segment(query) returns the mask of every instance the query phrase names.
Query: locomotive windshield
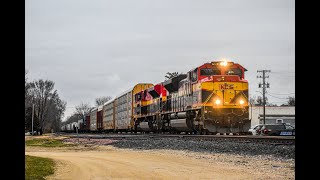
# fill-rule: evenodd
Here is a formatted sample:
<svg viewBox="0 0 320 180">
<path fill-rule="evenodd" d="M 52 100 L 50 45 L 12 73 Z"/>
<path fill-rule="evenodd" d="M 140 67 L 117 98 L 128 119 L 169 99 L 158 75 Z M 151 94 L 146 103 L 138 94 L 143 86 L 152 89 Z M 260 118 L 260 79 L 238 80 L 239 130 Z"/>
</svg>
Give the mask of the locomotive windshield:
<svg viewBox="0 0 320 180">
<path fill-rule="evenodd" d="M 226 75 L 238 75 L 241 79 L 242 75 L 242 70 L 239 68 L 231 68 L 227 70 L 226 71 Z"/>
<path fill-rule="evenodd" d="M 204 68 L 200 70 L 200 75 L 203 76 L 208 76 L 217 75 L 221 75 L 221 71 L 219 69 L 213 68 Z"/>
</svg>

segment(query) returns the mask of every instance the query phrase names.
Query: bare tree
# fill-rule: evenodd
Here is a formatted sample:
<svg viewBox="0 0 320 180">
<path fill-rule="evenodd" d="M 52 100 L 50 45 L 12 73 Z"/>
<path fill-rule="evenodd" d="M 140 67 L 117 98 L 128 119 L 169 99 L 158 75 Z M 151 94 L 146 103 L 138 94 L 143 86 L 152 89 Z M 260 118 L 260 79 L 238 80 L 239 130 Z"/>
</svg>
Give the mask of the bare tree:
<svg viewBox="0 0 320 180">
<path fill-rule="evenodd" d="M 59 94 L 58 96 L 57 90 L 54 90 L 54 82 L 49 80 L 42 80 L 42 79 L 31 82 L 26 81 L 28 80 L 27 75 L 29 71 L 25 70 L 25 124 L 26 130 L 29 130 L 31 126 L 32 112 L 32 108 L 34 104 L 34 130 L 40 131 L 40 134 L 46 130 L 54 129 L 56 131 L 60 129 L 60 124 L 66 108 L 66 102 L 60 99 Z"/>
<path fill-rule="evenodd" d="M 61 120 L 64 114 L 64 112 L 66 108 L 66 102 L 62 101 L 59 97 L 57 93 L 56 96 L 51 98 L 49 102 L 48 109 L 48 110 L 46 113 L 46 117 L 48 120 L 48 121 L 45 125 L 45 130 L 50 131 L 52 128 L 55 132 L 60 130 L 61 122 Z"/>
<path fill-rule="evenodd" d="M 98 106 L 102 105 L 106 102 L 110 100 L 112 97 L 110 96 L 103 96 L 95 99 L 96 106 Z"/>
<path fill-rule="evenodd" d="M 84 103 L 82 102 L 81 104 L 75 107 L 76 111 L 74 114 L 76 114 L 78 116 L 78 120 L 80 118 L 84 120 L 85 120 L 85 116 L 89 113 L 92 108 L 89 104 L 90 103 Z"/>
<path fill-rule="evenodd" d="M 169 79 L 173 78 L 174 77 L 178 76 L 178 72 L 172 72 L 174 73 L 167 72 L 165 76 L 166 80 Z"/>
<path fill-rule="evenodd" d="M 263 106 L 263 98 L 260 96 L 256 97 L 258 98 L 252 97 L 255 99 L 253 100 L 252 101 L 251 99 L 249 100 L 254 102 L 254 105 L 259 106 Z M 268 99 L 269 98 L 265 97 L 266 102 L 266 106 L 268 103 Z"/>
<path fill-rule="evenodd" d="M 287 101 L 288 106 L 295 106 L 295 97 L 288 96 L 290 97 L 288 97 L 288 103 Z"/>
<path fill-rule="evenodd" d="M 40 127 L 39 128 L 40 132 L 40 136 L 42 134 L 46 119 L 46 116 L 48 111 L 48 107 L 50 99 L 55 97 L 56 95 L 57 97 L 57 92 L 58 91 L 54 90 L 54 82 L 49 80 L 45 80 L 40 79 L 40 80 L 32 82 L 31 85 L 32 88 L 33 86 L 34 92 L 35 105 L 37 109 L 35 113 L 36 113 L 38 118 L 39 118 L 39 123 Z"/>
</svg>

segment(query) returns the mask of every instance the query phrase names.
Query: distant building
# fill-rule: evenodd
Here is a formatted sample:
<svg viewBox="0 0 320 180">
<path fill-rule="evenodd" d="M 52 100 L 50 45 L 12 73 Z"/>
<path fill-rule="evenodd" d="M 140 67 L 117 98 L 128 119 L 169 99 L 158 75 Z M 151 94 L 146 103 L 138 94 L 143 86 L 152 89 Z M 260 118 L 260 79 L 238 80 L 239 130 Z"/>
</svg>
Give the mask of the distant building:
<svg viewBox="0 0 320 180">
<path fill-rule="evenodd" d="M 288 123 L 293 126 L 295 126 L 295 107 L 293 106 L 272 106 L 268 107 L 265 107 L 265 114 L 266 119 L 265 122 L 266 124 L 283 123 Z M 251 125 L 263 124 L 263 106 L 255 106 L 251 107 L 253 108 L 249 107 L 249 118 L 251 118 Z"/>
</svg>

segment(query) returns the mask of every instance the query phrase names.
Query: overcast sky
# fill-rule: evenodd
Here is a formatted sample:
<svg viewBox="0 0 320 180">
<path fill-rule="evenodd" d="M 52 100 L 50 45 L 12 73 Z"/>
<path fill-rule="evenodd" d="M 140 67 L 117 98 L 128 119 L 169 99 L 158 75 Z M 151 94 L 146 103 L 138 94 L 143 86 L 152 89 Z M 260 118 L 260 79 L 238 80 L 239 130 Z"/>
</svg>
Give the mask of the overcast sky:
<svg viewBox="0 0 320 180">
<path fill-rule="evenodd" d="M 184 73 L 204 63 L 222 58 L 226 58 L 236 62 L 248 69 L 246 76 L 250 84 L 250 96 L 260 96 L 258 84 L 263 79 L 257 79 L 257 70 L 265 69 L 270 70 L 268 81 L 270 85 L 268 98 L 270 102 L 281 104 L 287 101 L 286 96 L 295 96 L 295 7 L 294 0 L 146 0 L 26 0 L 25 32 L 26 38 L 26 65 L 29 81 L 40 79 L 48 79 L 55 82 L 55 87 L 63 100 L 67 101 L 67 110 L 65 114 L 65 118 L 74 111 L 74 107 L 82 102 L 88 102 L 94 105 L 94 98 L 102 96 L 115 96 L 136 84 L 142 82 L 158 83 L 163 81 L 166 71 Z"/>
</svg>

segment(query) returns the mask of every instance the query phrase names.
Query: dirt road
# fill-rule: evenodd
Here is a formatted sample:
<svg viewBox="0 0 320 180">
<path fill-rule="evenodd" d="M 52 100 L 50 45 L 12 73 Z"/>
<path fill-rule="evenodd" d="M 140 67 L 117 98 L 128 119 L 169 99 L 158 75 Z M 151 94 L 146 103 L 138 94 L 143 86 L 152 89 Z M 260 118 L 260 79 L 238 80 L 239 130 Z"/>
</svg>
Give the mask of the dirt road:
<svg viewBox="0 0 320 180">
<path fill-rule="evenodd" d="M 190 153 L 179 151 L 164 150 L 150 151 L 138 151 L 119 149 L 109 146 L 99 146 L 88 151 L 84 148 L 72 149 L 63 149 L 26 147 L 26 155 L 30 155 L 51 158 L 57 161 L 57 168 L 55 174 L 47 179 L 83 179 L 87 180 L 112 179 L 220 179 L 294 179 L 294 162 L 272 161 L 267 162 L 257 158 L 244 157 L 219 154 L 220 155 L 200 155 L 196 153 Z"/>
</svg>

